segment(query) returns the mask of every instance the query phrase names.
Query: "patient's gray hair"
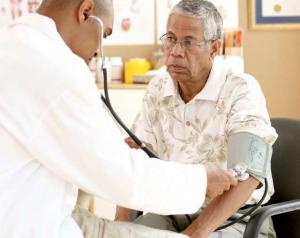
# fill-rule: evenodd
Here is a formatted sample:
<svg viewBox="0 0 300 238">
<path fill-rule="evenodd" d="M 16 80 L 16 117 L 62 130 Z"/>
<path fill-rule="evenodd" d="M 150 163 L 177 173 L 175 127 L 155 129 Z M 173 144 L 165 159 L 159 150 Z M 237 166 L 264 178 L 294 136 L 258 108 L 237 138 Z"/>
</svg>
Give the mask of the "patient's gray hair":
<svg viewBox="0 0 300 238">
<path fill-rule="evenodd" d="M 204 25 L 204 36 L 205 40 L 216 40 L 221 39 L 222 36 L 223 22 L 222 18 L 219 12 L 215 6 L 210 2 L 206 0 L 183 0 L 176 4 L 171 11 L 170 15 L 174 13 L 180 14 L 182 15 L 189 16 L 201 19 L 203 21 Z"/>
</svg>

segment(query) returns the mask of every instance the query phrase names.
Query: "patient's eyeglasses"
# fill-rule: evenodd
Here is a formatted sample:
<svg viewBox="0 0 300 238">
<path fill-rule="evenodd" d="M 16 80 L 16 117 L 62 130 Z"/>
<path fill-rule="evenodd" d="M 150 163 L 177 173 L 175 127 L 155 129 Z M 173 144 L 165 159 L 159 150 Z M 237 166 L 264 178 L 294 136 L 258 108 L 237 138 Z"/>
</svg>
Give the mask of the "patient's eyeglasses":
<svg viewBox="0 0 300 238">
<path fill-rule="evenodd" d="M 174 37 L 167 34 L 162 35 L 160 38 L 165 49 L 168 50 L 172 49 L 178 43 L 179 43 L 182 49 L 186 51 L 192 51 L 201 46 L 205 45 L 207 42 L 208 41 L 204 41 L 198 42 L 200 41 L 192 40 L 188 39 L 179 41 Z"/>
</svg>

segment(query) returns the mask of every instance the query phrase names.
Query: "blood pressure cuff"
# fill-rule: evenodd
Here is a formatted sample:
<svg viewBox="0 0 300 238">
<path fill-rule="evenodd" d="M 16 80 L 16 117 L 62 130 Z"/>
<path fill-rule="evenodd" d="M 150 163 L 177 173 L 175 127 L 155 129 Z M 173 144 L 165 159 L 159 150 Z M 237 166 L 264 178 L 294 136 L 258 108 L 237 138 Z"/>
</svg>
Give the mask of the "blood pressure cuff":
<svg viewBox="0 0 300 238">
<path fill-rule="evenodd" d="M 260 137 L 250 133 L 246 132 L 240 132 L 229 136 L 228 141 L 228 148 L 227 152 L 228 164 L 228 169 L 233 168 L 237 164 L 244 163 L 247 167 L 247 172 L 252 175 L 263 178 L 265 178 L 270 169 L 270 164 L 273 148 L 272 150 L 272 146 L 267 143 Z"/>
</svg>

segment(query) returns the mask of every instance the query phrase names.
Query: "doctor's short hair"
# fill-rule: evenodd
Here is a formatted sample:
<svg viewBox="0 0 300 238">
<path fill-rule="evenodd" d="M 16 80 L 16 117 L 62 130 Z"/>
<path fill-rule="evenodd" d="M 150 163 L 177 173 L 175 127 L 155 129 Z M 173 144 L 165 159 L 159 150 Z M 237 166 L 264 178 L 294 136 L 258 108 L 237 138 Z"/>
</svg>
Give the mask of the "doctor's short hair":
<svg viewBox="0 0 300 238">
<path fill-rule="evenodd" d="M 42 8 L 54 11 L 64 12 L 67 7 L 71 6 L 75 6 L 79 5 L 84 1 L 82 0 L 43 0 L 41 3 L 40 8 Z M 94 12 L 99 15 L 113 14 L 111 7 L 113 6 L 113 0 L 94 0 Z"/>
<path fill-rule="evenodd" d="M 202 20 L 204 27 L 204 36 L 205 40 L 216 40 L 221 39 L 222 35 L 223 27 L 223 20 L 218 10 L 215 5 L 210 2 L 206 0 L 183 0 L 176 4 L 173 8 L 170 13 L 170 15 L 174 13 L 197 18 Z"/>
</svg>

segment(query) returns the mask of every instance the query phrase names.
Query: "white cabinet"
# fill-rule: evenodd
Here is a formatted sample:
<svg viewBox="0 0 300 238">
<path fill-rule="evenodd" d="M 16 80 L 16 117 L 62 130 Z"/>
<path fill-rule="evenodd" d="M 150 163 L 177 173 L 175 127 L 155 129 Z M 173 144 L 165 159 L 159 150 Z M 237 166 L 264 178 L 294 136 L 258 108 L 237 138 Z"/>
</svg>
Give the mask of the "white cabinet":
<svg viewBox="0 0 300 238">
<path fill-rule="evenodd" d="M 111 102 L 112 105 L 115 111 L 126 125 L 130 128 L 132 124 L 139 110 L 140 110 L 143 96 L 144 95 L 146 90 L 144 89 L 109 89 L 109 95 Z M 100 90 L 104 96 L 103 90 L 102 88 L 101 90 Z"/>
</svg>

